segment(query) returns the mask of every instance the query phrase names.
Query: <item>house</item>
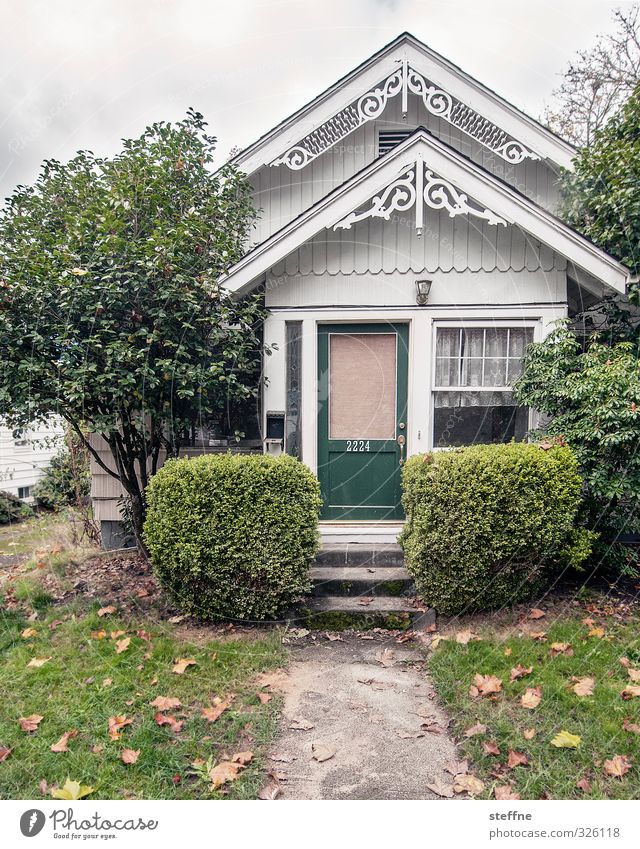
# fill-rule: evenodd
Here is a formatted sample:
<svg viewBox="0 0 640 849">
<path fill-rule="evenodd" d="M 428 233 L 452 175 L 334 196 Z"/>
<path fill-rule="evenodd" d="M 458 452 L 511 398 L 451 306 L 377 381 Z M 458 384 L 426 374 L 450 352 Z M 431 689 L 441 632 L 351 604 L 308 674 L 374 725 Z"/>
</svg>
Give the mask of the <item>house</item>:
<svg viewBox="0 0 640 849">
<path fill-rule="evenodd" d="M 60 421 L 54 416 L 48 423 L 40 424 L 28 430 L 16 432 L 0 421 L 0 490 L 12 493 L 28 504 L 33 504 L 33 488 L 42 477 L 54 455 L 58 452 L 62 443 L 63 429 Z"/>
<path fill-rule="evenodd" d="M 552 323 L 611 291 L 624 294 L 630 277 L 626 268 L 557 218 L 559 170 L 571 167 L 574 150 L 570 145 L 409 34 L 405 32 L 237 155 L 233 163 L 249 176 L 260 215 L 254 244 L 228 273 L 223 284 L 239 296 L 262 288 L 269 311 L 264 330 L 265 343 L 275 348 L 264 364 L 263 429 L 264 451 L 295 454 L 319 476 L 323 495 L 322 530 L 325 540 L 394 540 L 402 520 L 400 469 L 406 456 L 436 448 L 523 438 L 531 423 L 531 411 L 516 407 L 511 390 L 527 343 L 544 337 Z"/>
</svg>

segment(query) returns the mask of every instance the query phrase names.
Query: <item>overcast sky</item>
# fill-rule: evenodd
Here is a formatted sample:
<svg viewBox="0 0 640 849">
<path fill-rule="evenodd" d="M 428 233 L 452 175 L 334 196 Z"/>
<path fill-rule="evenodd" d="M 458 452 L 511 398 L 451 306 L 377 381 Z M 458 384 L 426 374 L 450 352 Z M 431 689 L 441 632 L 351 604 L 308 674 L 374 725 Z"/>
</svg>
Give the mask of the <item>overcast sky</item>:
<svg viewBox="0 0 640 849">
<path fill-rule="evenodd" d="M 405 29 L 536 118 L 541 114 L 564 66 L 576 50 L 590 46 L 598 34 L 611 28 L 612 9 L 632 4 L 602 0 L 345 0 L 285 0 L 276 3 L 265 0 L 0 0 L 2 41 L 0 56 L 0 197 L 6 196 L 18 182 L 33 182 L 44 157 L 69 158 L 78 148 L 88 148 L 99 154 L 114 154 L 122 137 L 137 135 L 151 121 L 179 119 L 190 105 L 203 112 L 218 140 L 221 159 L 235 146 L 244 147 Z"/>
</svg>

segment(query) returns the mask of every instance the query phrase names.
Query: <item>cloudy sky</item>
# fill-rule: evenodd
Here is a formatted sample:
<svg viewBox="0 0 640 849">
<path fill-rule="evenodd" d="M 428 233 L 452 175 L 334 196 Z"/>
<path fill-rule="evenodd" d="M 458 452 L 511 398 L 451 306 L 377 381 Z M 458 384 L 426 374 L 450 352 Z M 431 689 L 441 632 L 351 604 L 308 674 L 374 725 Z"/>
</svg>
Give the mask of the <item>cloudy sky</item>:
<svg viewBox="0 0 640 849">
<path fill-rule="evenodd" d="M 235 146 L 244 147 L 405 29 L 535 117 L 541 114 L 563 67 L 576 50 L 590 46 L 598 34 L 610 28 L 611 10 L 631 4 L 599 0 L 313 0 L 79 0 L 0 0 L 3 43 L 0 55 L 0 197 L 6 196 L 18 182 L 33 182 L 44 157 L 68 158 L 80 147 L 102 154 L 114 154 L 122 137 L 136 135 L 151 121 L 179 119 L 190 105 L 204 113 L 218 141 L 221 159 Z"/>
</svg>

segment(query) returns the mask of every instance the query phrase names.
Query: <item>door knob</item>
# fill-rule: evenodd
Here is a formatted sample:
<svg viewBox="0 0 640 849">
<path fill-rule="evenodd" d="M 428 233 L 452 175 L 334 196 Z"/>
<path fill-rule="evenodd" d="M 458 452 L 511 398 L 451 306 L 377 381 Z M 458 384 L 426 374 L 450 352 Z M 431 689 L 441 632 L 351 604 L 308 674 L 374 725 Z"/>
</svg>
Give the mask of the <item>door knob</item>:
<svg viewBox="0 0 640 849">
<path fill-rule="evenodd" d="M 397 443 L 400 447 L 400 457 L 399 464 L 402 465 L 404 461 L 404 452 L 406 440 L 404 434 L 400 434 L 397 438 Z"/>
</svg>

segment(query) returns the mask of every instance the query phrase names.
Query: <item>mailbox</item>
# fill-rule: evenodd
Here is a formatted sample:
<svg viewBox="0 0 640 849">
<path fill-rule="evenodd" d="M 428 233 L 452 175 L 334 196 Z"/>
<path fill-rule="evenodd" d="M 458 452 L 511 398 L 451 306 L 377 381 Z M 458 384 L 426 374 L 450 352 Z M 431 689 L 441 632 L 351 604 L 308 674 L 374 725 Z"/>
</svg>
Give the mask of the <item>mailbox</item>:
<svg viewBox="0 0 640 849">
<path fill-rule="evenodd" d="M 282 411 L 267 411 L 266 418 L 266 433 L 265 442 L 268 446 L 275 445 L 284 448 L 285 426 L 285 413 Z"/>
</svg>

